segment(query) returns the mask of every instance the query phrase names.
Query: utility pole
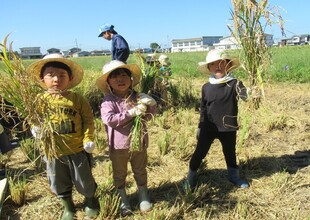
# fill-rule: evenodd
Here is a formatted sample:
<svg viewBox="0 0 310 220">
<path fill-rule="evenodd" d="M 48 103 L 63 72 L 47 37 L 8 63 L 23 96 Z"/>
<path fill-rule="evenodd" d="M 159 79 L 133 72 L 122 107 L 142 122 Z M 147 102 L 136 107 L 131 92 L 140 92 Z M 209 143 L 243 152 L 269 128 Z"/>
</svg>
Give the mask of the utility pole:
<svg viewBox="0 0 310 220">
<path fill-rule="evenodd" d="M 76 38 L 75 41 L 77 50 L 78 48 L 78 43 Z"/>
</svg>

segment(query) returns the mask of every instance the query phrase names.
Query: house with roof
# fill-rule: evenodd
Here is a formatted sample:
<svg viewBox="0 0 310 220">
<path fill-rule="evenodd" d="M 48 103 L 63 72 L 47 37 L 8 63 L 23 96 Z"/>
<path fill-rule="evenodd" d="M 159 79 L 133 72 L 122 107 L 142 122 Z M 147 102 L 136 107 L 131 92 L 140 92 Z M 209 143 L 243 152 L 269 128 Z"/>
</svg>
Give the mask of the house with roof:
<svg viewBox="0 0 310 220">
<path fill-rule="evenodd" d="M 94 50 L 90 52 L 90 56 L 100 56 L 111 55 L 111 51 L 109 50 Z"/>
<path fill-rule="evenodd" d="M 61 54 L 60 49 L 55 48 L 51 48 L 47 50 L 48 54 L 52 54 L 56 53 L 60 54 L 60 52 Z"/>
<path fill-rule="evenodd" d="M 74 53 L 73 52 L 72 57 L 81 57 L 90 56 L 90 52 L 86 51 L 80 51 L 78 52 Z"/>
<path fill-rule="evenodd" d="M 310 39 L 310 35 L 308 34 L 304 34 L 300 35 L 294 35 L 290 38 L 287 38 L 281 39 L 280 45 L 283 46 L 288 45 L 286 46 L 302 45 L 309 44 Z"/>
<path fill-rule="evenodd" d="M 79 48 L 72 48 L 68 50 L 68 56 L 74 56 L 72 55 L 81 51 L 81 49 Z"/>
<path fill-rule="evenodd" d="M 214 44 L 213 45 L 215 49 L 224 49 L 222 50 L 231 49 L 236 49 L 240 48 L 240 47 L 235 37 L 231 36 L 229 36 L 221 38 L 219 42 Z"/>
<path fill-rule="evenodd" d="M 20 49 L 20 57 L 23 59 L 38 59 L 42 58 L 42 53 L 40 51 L 40 47 L 23 47 L 21 48 Z"/>
<path fill-rule="evenodd" d="M 172 43 L 171 52 L 185 52 L 202 51 L 209 50 L 211 46 L 212 47 L 214 43 L 218 43 L 220 38 L 222 38 L 222 36 L 201 36 L 203 37 L 194 38 L 180 39 L 176 39 L 172 40 Z"/>
</svg>

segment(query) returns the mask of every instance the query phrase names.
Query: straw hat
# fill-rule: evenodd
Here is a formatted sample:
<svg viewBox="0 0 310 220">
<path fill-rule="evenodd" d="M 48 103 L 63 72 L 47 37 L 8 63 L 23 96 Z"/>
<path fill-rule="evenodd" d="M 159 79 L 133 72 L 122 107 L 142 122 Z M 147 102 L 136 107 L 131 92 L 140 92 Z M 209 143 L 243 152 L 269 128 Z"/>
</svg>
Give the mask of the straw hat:
<svg viewBox="0 0 310 220">
<path fill-rule="evenodd" d="M 150 64 L 151 63 L 157 62 L 158 60 L 156 54 L 148 54 L 145 59 L 146 63 Z"/>
<path fill-rule="evenodd" d="M 70 60 L 65 58 L 60 54 L 48 54 L 42 59 L 33 63 L 27 68 L 27 72 L 34 76 L 35 78 L 39 83 L 42 88 L 46 88 L 45 84 L 42 80 L 40 76 L 42 68 L 46 63 L 53 62 L 60 62 L 65 64 L 71 69 L 72 73 L 72 77 L 68 85 L 68 89 L 72 88 L 76 86 L 82 81 L 84 72 L 83 68 L 78 64 Z"/>
<path fill-rule="evenodd" d="M 138 65 L 134 64 L 126 64 L 120 61 L 116 60 L 113 60 L 108 63 L 104 65 L 102 70 L 103 74 L 103 75 L 98 78 L 96 82 L 97 85 L 99 89 L 101 89 L 105 94 L 110 92 L 110 89 L 107 80 L 110 73 L 116 69 L 124 68 L 129 70 L 131 72 L 132 80 L 132 87 L 136 86 L 139 82 L 141 77 L 141 71 Z"/>
<path fill-rule="evenodd" d="M 172 65 L 171 64 L 171 62 L 169 62 L 169 57 L 166 55 L 162 54 L 158 59 L 158 61 L 159 61 L 161 65 L 168 66 Z"/>
<path fill-rule="evenodd" d="M 210 71 L 208 67 L 208 64 L 219 60 L 225 60 L 227 59 L 231 61 L 231 67 L 226 71 L 229 72 L 239 67 L 240 66 L 240 62 L 238 58 L 232 56 L 223 50 L 215 49 L 209 51 L 206 57 L 206 61 L 204 62 L 199 62 L 198 65 L 199 65 L 197 70 L 203 73 L 210 74 Z"/>
</svg>

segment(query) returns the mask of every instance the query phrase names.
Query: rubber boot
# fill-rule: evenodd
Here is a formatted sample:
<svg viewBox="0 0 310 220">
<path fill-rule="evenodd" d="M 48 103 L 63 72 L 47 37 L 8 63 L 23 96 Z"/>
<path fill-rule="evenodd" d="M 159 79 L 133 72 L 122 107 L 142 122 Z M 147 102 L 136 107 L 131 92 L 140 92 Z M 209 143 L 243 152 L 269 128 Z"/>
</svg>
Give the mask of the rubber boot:
<svg viewBox="0 0 310 220">
<path fill-rule="evenodd" d="M 148 190 L 146 186 L 138 186 L 138 190 L 140 206 L 140 210 L 141 212 L 145 212 L 150 211 L 152 207 L 152 203 L 150 203 L 150 200 L 148 194 Z"/>
<path fill-rule="evenodd" d="M 236 168 L 228 167 L 228 180 L 237 186 L 241 188 L 247 188 L 249 187 L 249 183 L 247 181 L 243 180 L 241 180 L 239 176 L 239 172 L 238 168 Z"/>
<path fill-rule="evenodd" d="M 132 214 L 132 212 L 128 198 L 126 192 L 125 188 L 120 188 L 122 189 L 117 189 L 117 191 L 119 195 L 121 198 L 120 212 L 122 217 L 128 216 L 128 215 Z"/>
<path fill-rule="evenodd" d="M 74 218 L 74 214 L 75 210 L 73 201 L 71 196 L 67 197 L 62 197 L 61 199 L 64 207 L 64 211 L 63 214 L 61 218 L 61 220 L 73 220 Z"/>
<path fill-rule="evenodd" d="M 92 198 L 85 198 L 85 203 L 86 205 L 84 211 L 87 216 L 91 218 L 94 218 L 98 216 L 99 212 L 97 208 L 96 209 L 97 199 L 94 197 L 90 197 Z"/>
<path fill-rule="evenodd" d="M 189 188 L 192 192 L 196 186 L 197 184 L 197 171 L 192 171 L 194 170 L 189 169 L 187 177 L 183 185 L 183 191 L 186 192 Z"/>
</svg>

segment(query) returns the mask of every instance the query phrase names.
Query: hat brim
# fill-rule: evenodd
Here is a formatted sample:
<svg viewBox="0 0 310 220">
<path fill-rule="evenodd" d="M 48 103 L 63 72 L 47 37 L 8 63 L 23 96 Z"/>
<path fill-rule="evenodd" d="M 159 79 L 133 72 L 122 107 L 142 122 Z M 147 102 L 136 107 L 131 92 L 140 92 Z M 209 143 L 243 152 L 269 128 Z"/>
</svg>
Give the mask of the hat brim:
<svg viewBox="0 0 310 220">
<path fill-rule="evenodd" d="M 72 77 L 68 85 L 68 89 L 72 88 L 76 86 L 81 82 L 83 78 L 84 72 L 83 68 L 78 64 L 68 59 L 64 58 L 48 58 L 46 59 L 42 59 L 33 63 L 27 68 L 27 72 L 32 75 L 42 88 L 46 89 L 47 88 L 40 76 L 42 68 L 46 63 L 53 62 L 60 62 L 65 64 L 71 69 L 72 73 Z"/>
<path fill-rule="evenodd" d="M 102 37 L 104 34 L 104 32 L 101 32 L 98 36 L 98 37 Z"/>
<path fill-rule="evenodd" d="M 171 62 L 167 61 L 169 62 L 162 62 L 161 64 L 165 66 L 170 66 L 171 64 Z"/>
<path fill-rule="evenodd" d="M 96 84 L 99 89 L 103 91 L 104 94 L 110 93 L 111 91 L 109 87 L 109 85 L 107 81 L 109 74 L 116 69 L 124 68 L 129 70 L 131 72 L 132 80 L 132 87 L 136 86 L 140 81 L 141 75 L 141 71 L 138 65 L 134 64 L 126 64 L 122 65 L 119 65 L 105 73 L 96 80 Z"/>
<path fill-rule="evenodd" d="M 209 71 L 208 65 L 210 62 L 209 63 L 205 62 L 200 62 L 199 61 L 197 70 L 202 73 L 207 74 L 211 74 L 210 69 Z M 235 58 L 231 59 L 230 60 L 231 64 L 232 63 L 231 67 L 226 71 L 229 72 L 230 72 L 236 69 L 240 66 L 240 62 L 239 59 Z M 218 60 L 215 60 L 212 62 L 216 61 Z"/>
</svg>

